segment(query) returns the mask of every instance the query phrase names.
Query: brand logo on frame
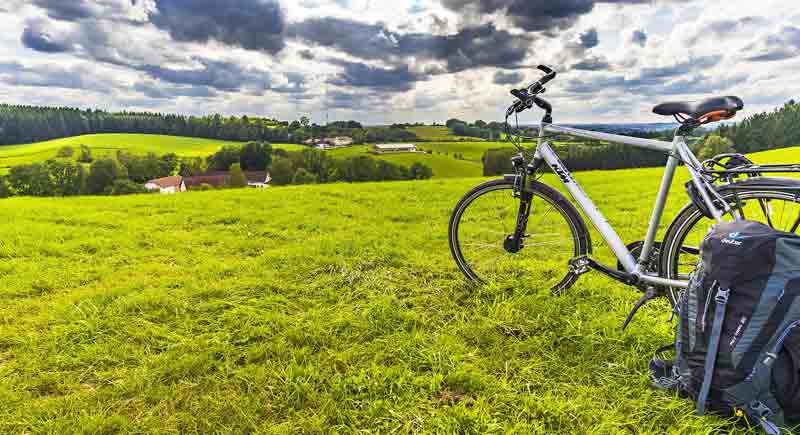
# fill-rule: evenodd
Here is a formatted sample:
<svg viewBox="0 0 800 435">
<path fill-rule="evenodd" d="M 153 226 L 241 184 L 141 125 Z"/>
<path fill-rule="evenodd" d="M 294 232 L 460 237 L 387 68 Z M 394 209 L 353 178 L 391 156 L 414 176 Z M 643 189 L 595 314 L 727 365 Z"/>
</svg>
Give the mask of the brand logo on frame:
<svg viewBox="0 0 800 435">
<path fill-rule="evenodd" d="M 556 164 L 555 164 L 551 166 L 553 171 L 557 174 L 563 183 L 568 183 L 572 182 L 568 172 L 558 165 Z"/>
</svg>

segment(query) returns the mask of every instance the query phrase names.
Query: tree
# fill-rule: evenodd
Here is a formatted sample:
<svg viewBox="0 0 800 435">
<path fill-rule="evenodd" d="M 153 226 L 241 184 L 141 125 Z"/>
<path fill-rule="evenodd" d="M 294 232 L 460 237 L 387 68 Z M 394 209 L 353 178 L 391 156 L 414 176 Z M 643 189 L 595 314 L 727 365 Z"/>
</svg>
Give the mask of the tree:
<svg viewBox="0 0 800 435">
<path fill-rule="evenodd" d="M 97 160 L 91 165 L 89 174 L 86 181 L 87 189 L 88 193 L 93 194 L 106 194 L 111 192 L 112 186 L 115 180 L 123 179 L 127 178 L 127 169 L 115 159 L 106 158 Z"/>
<path fill-rule="evenodd" d="M 37 163 L 27 165 L 23 165 L 12 167 L 8 176 L 8 181 L 12 189 L 17 195 L 28 196 L 48 196 L 53 194 L 54 188 L 48 169 L 45 164 Z"/>
<path fill-rule="evenodd" d="M 307 129 L 310 123 L 310 119 L 306 116 L 305 115 L 300 117 L 300 123 L 304 129 Z"/>
<path fill-rule="evenodd" d="M 422 180 L 429 179 L 433 176 L 433 172 L 431 168 L 419 162 L 414 162 L 409 169 L 409 174 L 412 179 Z"/>
<path fill-rule="evenodd" d="M 69 146 L 64 146 L 59 149 L 57 153 L 57 157 L 62 158 L 71 158 L 73 157 L 75 152 L 74 148 L 73 148 Z"/>
<path fill-rule="evenodd" d="M 239 188 L 248 186 L 248 180 L 243 172 L 240 164 L 236 163 L 231 165 L 229 169 L 230 175 L 228 183 L 229 187 Z"/>
<path fill-rule="evenodd" d="M 448 128 L 452 128 L 452 125 L 456 123 L 459 123 L 466 124 L 465 122 L 455 118 L 453 118 L 448 120 L 447 120 L 445 124 Z"/>
<path fill-rule="evenodd" d="M 294 167 L 291 160 L 287 158 L 283 159 L 278 159 L 273 162 L 270 168 L 270 175 L 272 178 L 272 183 L 276 185 L 287 185 L 292 182 L 294 174 Z"/>
<path fill-rule="evenodd" d="M 242 147 L 240 154 L 240 164 L 243 169 L 249 171 L 263 171 L 270 165 L 272 158 L 272 147 L 269 143 L 259 142 L 249 142 Z"/>
<path fill-rule="evenodd" d="M 206 172 L 207 168 L 206 164 L 203 158 L 198 157 L 194 158 L 189 158 L 181 159 L 179 165 L 179 175 L 185 177 L 189 177 L 199 175 Z"/>
<path fill-rule="evenodd" d="M 90 163 L 94 160 L 93 159 L 91 151 L 89 147 L 85 145 L 80 145 L 80 149 L 77 161 L 81 163 Z"/>
<path fill-rule="evenodd" d="M 717 155 L 725 153 L 735 153 L 732 142 L 727 138 L 722 137 L 716 134 L 713 134 L 706 137 L 702 144 L 697 151 L 697 156 L 701 161 L 712 158 Z"/>
<path fill-rule="evenodd" d="M 50 176 L 52 187 L 50 195 L 57 196 L 71 196 L 78 195 L 86 191 L 86 187 L 87 173 L 85 168 L 82 164 L 69 161 L 66 162 L 58 160 L 52 159 L 46 162 L 46 166 Z"/>
<path fill-rule="evenodd" d="M 139 184 L 127 179 L 118 179 L 113 181 L 109 193 L 112 195 L 122 195 L 137 194 L 148 193 L 147 189 L 143 185 Z"/>
<path fill-rule="evenodd" d="M 228 145 L 223 147 L 211 156 L 208 159 L 208 167 L 210 170 L 223 171 L 227 171 L 234 164 L 240 164 L 241 152 L 240 147 Z"/>
<path fill-rule="evenodd" d="M 299 168 L 296 172 L 293 177 L 292 184 L 312 184 L 317 182 L 317 178 L 314 174 L 309 172 L 303 168 Z"/>
<path fill-rule="evenodd" d="M 0 198 L 7 198 L 11 196 L 12 195 L 11 188 L 8 182 L 6 177 L 0 177 Z"/>
</svg>

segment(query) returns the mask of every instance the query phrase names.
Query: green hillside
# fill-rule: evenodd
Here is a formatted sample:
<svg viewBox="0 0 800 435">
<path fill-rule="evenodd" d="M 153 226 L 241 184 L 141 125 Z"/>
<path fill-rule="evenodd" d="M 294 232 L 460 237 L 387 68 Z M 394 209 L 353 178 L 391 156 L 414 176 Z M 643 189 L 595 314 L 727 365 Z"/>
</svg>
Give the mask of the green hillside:
<svg viewBox="0 0 800 435">
<path fill-rule="evenodd" d="M 159 154 L 174 153 L 180 156 L 187 157 L 206 156 L 212 154 L 223 146 L 239 143 L 216 140 L 172 136 L 137 134 L 98 134 L 72 137 L 31 144 L 21 145 L 0 146 L 0 173 L 6 172 L 12 166 L 42 161 L 46 160 L 55 156 L 59 148 L 66 146 L 77 147 L 82 144 L 89 146 L 95 155 L 113 154 L 120 150 L 143 154 L 151 152 Z M 290 150 L 302 149 L 300 145 L 284 144 L 273 146 Z"/>
<path fill-rule="evenodd" d="M 413 132 L 420 139 L 428 141 L 458 141 L 462 140 L 469 141 L 482 141 L 482 139 L 471 137 L 453 135 L 449 129 L 445 126 L 414 126 L 412 127 L 406 127 L 406 130 Z"/>
<path fill-rule="evenodd" d="M 479 158 L 475 161 L 467 160 L 460 160 L 455 158 L 452 152 L 448 154 L 434 152 L 433 154 L 417 153 L 405 153 L 393 155 L 381 154 L 383 155 L 368 154 L 372 146 L 353 146 L 351 147 L 336 149 L 329 151 L 334 158 L 345 158 L 366 155 L 388 161 L 408 167 L 414 163 L 419 162 L 428 166 L 432 169 L 435 178 L 454 178 L 474 177 L 482 175 L 482 165 Z M 421 144 L 420 148 L 427 149 L 428 143 Z M 460 145 L 460 143 L 453 143 L 453 145 Z"/>
<path fill-rule="evenodd" d="M 0 430 L 4 433 L 262 433 L 416 433 L 509 434 L 727 433 L 735 428 L 721 419 L 695 417 L 691 402 L 648 388 L 647 363 L 655 348 L 672 340 L 665 305 L 648 305 L 624 334 L 619 326 L 639 293 L 594 273 L 584 276 L 565 296 L 555 297 L 532 280 L 512 287 L 499 282 L 477 287 L 466 284 L 451 260 L 447 244 L 447 221 L 456 201 L 481 178 L 413 182 L 325 185 L 142 196 L 3 200 L 0 209 L 0 317 Z M 627 242 L 643 235 L 661 172 L 657 169 L 578 173 L 577 177 Z M 687 201 L 679 187 L 686 177 L 682 172 L 667 208 L 668 219 Z M 597 243 L 600 258 L 611 261 L 607 247 Z"/>
</svg>

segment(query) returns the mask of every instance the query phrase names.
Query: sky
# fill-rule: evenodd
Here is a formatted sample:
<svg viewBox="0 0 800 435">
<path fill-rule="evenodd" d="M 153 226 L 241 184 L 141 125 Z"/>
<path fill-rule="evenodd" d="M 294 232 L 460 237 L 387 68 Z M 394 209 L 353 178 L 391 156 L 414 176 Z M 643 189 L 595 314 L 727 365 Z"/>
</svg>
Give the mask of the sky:
<svg viewBox="0 0 800 435">
<path fill-rule="evenodd" d="M 553 105 L 555 122 L 658 122 L 670 120 L 650 113 L 657 102 L 690 100 L 715 95 L 737 95 L 745 100 L 744 116 L 774 108 L 800 95 L 800 2 L 783 0 L 390 0 L 0 0 L 0 101 L 5 103 L 192 114 L 255 115 L 293 121 L 304 115 L 317 122 L 352 119 L 371 125 L 399 122 L 442 122 L 448 118 L 500 120 L 513 98 L 507 92 L 539 78 L 535 65 L 546 64 L 560 72 L 545 94 Z M 525 121 L 535 122 L 540 115 L 527 113 Z"/>
</svg>

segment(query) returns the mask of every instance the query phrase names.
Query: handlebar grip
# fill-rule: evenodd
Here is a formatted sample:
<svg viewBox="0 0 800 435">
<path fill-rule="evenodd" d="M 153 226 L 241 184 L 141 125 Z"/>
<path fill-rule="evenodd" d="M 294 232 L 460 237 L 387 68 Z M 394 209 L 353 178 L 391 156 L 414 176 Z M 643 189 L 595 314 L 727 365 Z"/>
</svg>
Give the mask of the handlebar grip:
<svg viewBox="0 0 800 435">
<path fill-rule="evenodd" d="M 543 85 L 547 83 L 556 77 L 557 73 L 552 69 L 544 65 L 539 65 L 537 68 L 546 74 L 539 82 Z"/>
</svg>

